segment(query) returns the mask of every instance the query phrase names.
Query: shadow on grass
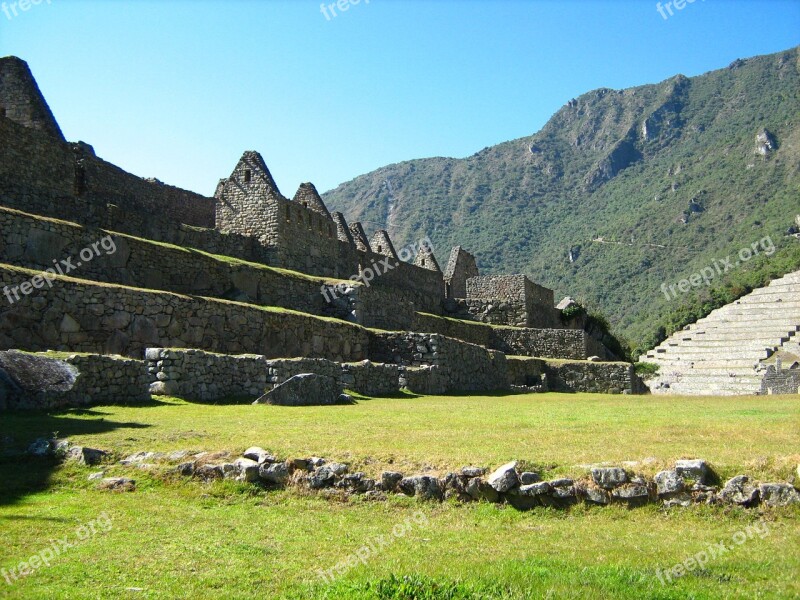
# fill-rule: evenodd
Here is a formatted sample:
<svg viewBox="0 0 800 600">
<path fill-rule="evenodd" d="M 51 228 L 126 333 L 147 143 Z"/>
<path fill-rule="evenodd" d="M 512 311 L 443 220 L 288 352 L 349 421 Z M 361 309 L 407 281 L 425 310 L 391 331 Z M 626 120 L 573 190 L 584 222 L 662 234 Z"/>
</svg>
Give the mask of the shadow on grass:
<svg viewBox="0 0 800 600">
<path fill-rule="evenodd" d="M 52 473 L 60 463 L 54 458 L 37 458 L 26 455 L 25 450 L 36 438 L 69 438 L 82 435 L 104 433 L 118 429 L 140 429 L 150 427 L 150 425 L 132 422 L 118 422 L 105 419 L 103 415 L 109 414 L 97 409 L 71 409 L 59 413 L 19 412 L 4 413 L 0 426 L 0 482 L 0 506 L 16 504 L 27 495 L 44 491 L 50 488 Z"/>
<path fill-rule="evenodd" d="M 242 406 L 254 404 L 256 398 L 249 396 L 236 396 L 232 397 L 228 397 L 214 400 L 204 400 L 180 398 L 181 401 L 189 404 L 211 406 Z"/>
</svg>

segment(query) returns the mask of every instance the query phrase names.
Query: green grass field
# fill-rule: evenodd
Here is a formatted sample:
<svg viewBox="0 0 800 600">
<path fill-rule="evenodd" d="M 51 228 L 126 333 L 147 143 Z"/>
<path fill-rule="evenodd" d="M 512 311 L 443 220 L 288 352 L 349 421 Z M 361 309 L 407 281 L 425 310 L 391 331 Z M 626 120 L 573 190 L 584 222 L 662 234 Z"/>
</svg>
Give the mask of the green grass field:
<svg viewBox="0 0 800 600">
<path fill-rule="evenodd" d="M 489 504 L 423 503 L 396 496 L 383 503 L 306 493 L 297 490 L 271 491 L 229 481 L 207 484 L 132 467 L 108 465 L 107 474 L 134 477 L 138 484 L 135 493 L 100 492 L 86 477 L 98 469 L 12 458 L 0 461 L 0 597 L 23 598 L 591 598 L 800 598 L 800 509 L 750 510 L 700 506 L 680 509 L 575 506 L 570 510 L 537 509 L 526 512 Z M 56 433 L 79 444 L 113 451 L 116 459 L 140 450 L 162 451 L 183 449 L 238 452 L 257 444 L 283 457 L 316 455 L 345 462 L 374 476 L 386 467 L 410 474 L 426 471 L 441 473 L 469 464 L 490 467 L 518 458 L 545 475 L 585 476 L 589 463 L 643 461 L 635 470 L 650 474 L 682 457 L 708 459 L 722 478 L 743 472 L 764 480 L 788 480 L 800 462 L 800 402 L 797 397 L 675 398 L 548 394 L 520 396 L 363 398 L 354 406 L 303 408 L 239 405 L 199 405 L 168 398 L 145 407 L 101 407 L 48 414 L 4 414 L 0 434 L 9 450 L 21 449 L 34 438 Z M 662 583 L 663 571 L 721 542 L 733 548 L 676 580 Z M 34 572 L 9 583 L 4 573 L 51 546 L 55 539 L 74 543 Z M 338 565 L 365 547 L 375 547 L 368 557 L 329 582 L 316 573 Z M 738 545 L 731 541 L 755 525 L 767 532 Z M 393 527 L 411 523 L 402 537 L 393 536 Z M 99 525 L 88 535 L 87 525 Z"/>
</svg>

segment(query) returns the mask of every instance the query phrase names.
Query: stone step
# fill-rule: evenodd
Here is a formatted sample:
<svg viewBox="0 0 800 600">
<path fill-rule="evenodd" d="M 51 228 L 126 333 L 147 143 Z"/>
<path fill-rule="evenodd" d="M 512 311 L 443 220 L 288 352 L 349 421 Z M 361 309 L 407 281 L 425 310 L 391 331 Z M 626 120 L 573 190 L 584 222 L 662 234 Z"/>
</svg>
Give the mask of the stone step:
<svg viewBox="0 0 800 600">
<path fill-rule="evenodd" d="M 769 358 L 771 354 L 766 349 L 761 351 L 739 352 L 728 351 L 723 354 L 718 351 L 710 352 L 684 352 L 667 355 L 661 355 L 667 358 L 680 357 L 681 361 L 689 362 L 693 361 L 695 362 L 707 360 L 723 360 L 727 361 L 734 360 L 746 360 L 750 361 L 754 364 L 759 361 Z M 659 363 L 657 354 L 655 359 L 644 362 L 654 362 Z"/>
<path fill-rule="evenodd" d="M 785 327 L 786 328 L 766 332 L 759 330 L 750 331 L 741 329 L 731 331 L 724 329 L 713 329 L 703 333 L 688 338 L 671 338 L 662 344 L 665 347 L 683 347 L 712 342 L 736 342 L 767 343 L 774 340 L 778 341 L 782 340 L 787 341 L 797 336 L 798 332 Z"/>
<path fill-rule="evenodd" d="M 758 361 L 748 359 L 732 360 L 728 359 L 716 360 L 709 360 L 689 361 L 678 359 L 670 360 L 645 360 L 641 362 L 649 362 L 660 366 L 663 373 L 669 370 L 679 371 L 693 369 L 723 369 L 727 368 L 734 369 L 746 369 L 753 370 Z"/>
<path fill-rule="evenodd" d="M 757 340 L 752 343 L 743 343 L 740 341 L 734 341 L 727 343 L 723 341 L 715 345 L 713 340 L 706 344 L 694 343 L 686 343 L 678 347 L 660 347 L 656 349 L 656 356 L 676 355 L 717 353 L 724 352 L 726 356 L 733 352 L 742 354 L 754 352 L 759 352 L 763 350 L 772 349 L 781 345 L 780 339 L 774 338 L 772 340 L 763 342 Z"/>
<path fill-rule="evenodd" d="M 746 375 L 754 373 L 757 363 L 746 365 L 738 365 L 728 368 L 723 364 L 710 364 L 706 365 L 698 363 L 681 365 L 679 364 L 660 364 L 656 363 L 659 367 L 657 378 L 664 378 L 668 377 L 673 378 L 683 374 L 696 372 L 703 373 L 725 373 L 732 372 L 741 375 Z"/>
<path fill-rule="evenodd" d="M 771 333 L 778 332 L 782 330 L 800 330 L 800 321 L 796 321 L 790 318 L 780 318 L 778 319 L 769 319 L 759 320 L 755 322 L 742 320 L 738 319 L 734 320 L 719 320 L 696 325 L 692 331 L 688 331 L 680 332 L 686 335 L 695 335 L 717 330 L 722 330 L 730 332 L 742 331 L 762 331 L 766 333 Z"/>
</svg>

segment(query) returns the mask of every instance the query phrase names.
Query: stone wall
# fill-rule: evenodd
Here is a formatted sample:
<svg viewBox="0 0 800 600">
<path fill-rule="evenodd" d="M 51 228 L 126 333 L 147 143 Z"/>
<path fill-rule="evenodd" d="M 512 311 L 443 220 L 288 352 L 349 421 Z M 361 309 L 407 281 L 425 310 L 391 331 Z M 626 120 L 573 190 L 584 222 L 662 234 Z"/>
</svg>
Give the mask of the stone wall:
<svg viewBox="0 0 800 600">
<path fill-rule="evenodd" d="M 486 324 L 445 318 L 418 312 L 414 316 L 413 324 L 410 330 L 417 332 L 440 334 L 444 336 L 495 349 L 495 338 L 493 328 Z"/>
<path fill-rule="evenodd" d="M 446 298 L 462 299 L 467 297 L 466 281 L 470 278 L 480 276 L 475 257 L 471 254 L 467 252 L 460 246 L 455 246 L 452 250 L 447 264 L 444 271 L 444 277 L 446 285 Z"/>
<path fill-rule="evenodd" d="M 470 314 L 477 320 L 488 323 L 521 327 L 544 328 L 559 327 L 558 311 L 554 307 L 554 291 L 531 282 L 525 275 L 495 275 L 474 277 L 467 280 L 467 299 L 466 306 Z"/>
<path fill-rule="evenodd" d="M 47 353 L 31 355 L 13 351 L 0 353 L 0 410 L 50 410 L 106 404 L 142 404 L 150 401 L 149 378 L 144 361 L 104 355 L 71 354 L 66 356 L 59 356 Z M 55 373 L 56 377 L 48 377 L 48 373 Z"/>
<path fill-rule="evenodd" d="M 417 312 L 414 319 L 413 330 L 419 332 L 436 333 L 503 352 L 508 355 L 556 358 L 582 360 L 587 358 L 590 338 L 586 332 L 578 330 L 518 328 L 502 326 L 496 327 L 481 323 L 445 318 Z M 596 343 L 590 348 L 595 351 L 600 349 Z M 602 358 L 606 357 L 602 354 L 598 354 Z"/>
<path fill-rule="evenodd" d="M 510 355 L 531 356 L 566 359 L 582 360 L 587 358 L 587 334 L 579 330 L 547 329 L 522 329 L 506 327 L 498 327 L 493 329 L 496 340 L 494 347 Z"/>
<path fill-rule="evenodd" d="M 96 157 L 90 146 L 63 142 L 42 131 L 25 127 L 6 118 L 0 118 L 0 200 L 2 205 L 39 214 L 105 227 L 115 211 L 138 214 L 136 221 L 159 220 L 213 228 L 214 220 L 214 200 L 185 190 L 140 178 Z"/>
<path fill-rule="evenodd" d="M 764 395 L 773 394 L 800 394 L 800 368 L 783 369 L 779 361 L 776 365 L 769 365 L 761 383 L 761 387 L 760 394 Z"/>
<path fill-rule="evenodd" d="M 311 373 L 336 379 L 342 387 L 367 396 L 393 395 L 399 391 L 398 367 L 394 365 L 373 364 L 368 361 L 342 364 L 324 359 L 284 359 L 270 360 L 260 355 L 224 355 L 196 350 L 148 348 L 146 354 L 148 372 L 152 381 L 151 392 L 158 395 L 171 395 L 194 401 L 209 402 L 241 398 L 245 401 L 253 401 L 276 386 L 297 375 Z"/>
<path fill-rule="evenodd" d="M 79 252 L 104 238 L 110 238 L 105 246 L 100 247 L 92 261 L 84 262 L 72 275 L 90 280 L 179 293 L 229 298 L 267 306 L 277 306 L 320 315 L 328 315 L 328 309 L 320 290 L 325 279 L 298 276 L 250 263 L 220 260 L 203 253 L 93 228 L 81 227 L 72 223 L 39 217 L 0 207 L 0 251 L 6 264 L 41 270 L 53 267 L 53 262 L 72 257 L 77 259 Z M 363 286 L 352 284 L 357 289 Z"/>
<path fill-rule="evenodd" d="M 64 140 L 63 135 L 47 103 L 29 69 L 27 63 L 15 56 L 0 58 L 0 118 L 7 118 L 26 127 L 41 131 L 57 140 Z"/>
<path fill-rule="evenodd" d="M 39 280 L 41 289 L 32 289 L 30 294 L 11 305 L 4 301 L 0 305 L 0 349 L 13 348 L 37 351 L 51 349 L 84 352 L 96 352 L 141 357 L 145 347 L 188 347 L 231 354 L 252 353 L 275 357 L 309 356 L 345 361 L 357 361 L 366 358 L 368 339 L 367 330 L 354 325 L 283 310 L 260 308 L 233 302 L 144 290 L 57 277 L 52 286 Z M 38 275 L 35 271 L 0 266 L 0 287 L 16 286 Z"/>
<path fill-rule="evenodd" d="M 634 366 L 628 363 L 610 363 L 600 362 L 547 360 L 545 371 L 549 391 L 564 392 L 601 393 L 616 394 L 636 394 L 641 393 L 642 384 L 634 372 Z"/>
<path fill-rule="evenodd" d="M 515 356 L 511 356 L 507 358 L 507 365 L 509 384 L 514 388 L 541 388 L 537 391 L 547 391 L 546 366 L 545 361 L 541 359 Z"/>
<path fill-rule="evenodd" d="M 403 367 L 437 367 L 440 374 L 446 382 L 446 392 L 493 391 L 508 389 L 508 383 L 505 354 L 435 334 L 405 333 L 386 333 L 370 332 L 370 344 L 369 349 L 370 359 L 376 362 L 397 364 Z"/>
</svg>

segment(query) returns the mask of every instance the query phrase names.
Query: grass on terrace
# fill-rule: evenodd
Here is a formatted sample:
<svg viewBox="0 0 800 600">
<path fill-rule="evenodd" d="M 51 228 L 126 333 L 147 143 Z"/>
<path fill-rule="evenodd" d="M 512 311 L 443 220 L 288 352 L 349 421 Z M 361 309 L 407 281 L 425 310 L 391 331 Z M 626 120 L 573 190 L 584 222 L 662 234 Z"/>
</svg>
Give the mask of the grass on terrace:
<svg viewBox="0 0 800 600">
<path fill-rule="evenodd" d="M 687 509 L 575 507 L 564 511 L 539 509 L 527 512 L 485 504 L 426 504 L 399 497 L 385 502 L 348 501 L 292 491 L 271 491 L 232 482 L 205 484 L 111 464 L 107 475 L 128 475 L 139 481 L 136 493 L 100 493 L 86 478 L 94 469 L 72 465 L 56 466 L 17 459 L 0 460 L 0 570 L 13 568 L 58 538 L 78 542 L 46 566 L 10 585 L 0 575 L 0 597 L 19 598 L 456 598 L 800 598 L 800 509 L 762 511 L 698 507 Z M 4 414 L 0 437 L 14 437 L 16 447 L 55 431 L 79 444 L 112 450 L 121 455 L 140 450 L 239 450 L 256 443 L 282 456 L 319 455 L 348 462 L 373 474 L 387 466 L 410 473 L 427 467 L 442 471 L 470 464 L 492 467 L 515 457 L 549 469 L 545 474 L 585 475 L 584 463 L 655 458 L 639 470 L 649 473 L 679 457 L 701 457 L 711 461 L 723 477 L 742 471 L 767 480 L 787 480 L 800 461 L 800 403 L 797 396 L 746 398 L 674 398 L 547 394 L 515 396 L 362 399 L 354 406 L 303 408 L 239 405 L 201 405 L 170 399 L 144 407 L 102 407 L 41 415 Z M 421 510 L 428 522 L 415 527 L 330 585 L 318 580 L 316 569 L 332 567 Z M 721 541 L 733 548 L 704 567 L 664 586 L 656 571 L 666 569 Z M 79 542 L 75 529 L 106 511 L 114 526 Z M 733 535 L 762 520 L 770 533 L 736 546 Z M 404 585 L 392 578 L 411 576 Z"/>
</svg>

